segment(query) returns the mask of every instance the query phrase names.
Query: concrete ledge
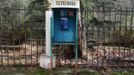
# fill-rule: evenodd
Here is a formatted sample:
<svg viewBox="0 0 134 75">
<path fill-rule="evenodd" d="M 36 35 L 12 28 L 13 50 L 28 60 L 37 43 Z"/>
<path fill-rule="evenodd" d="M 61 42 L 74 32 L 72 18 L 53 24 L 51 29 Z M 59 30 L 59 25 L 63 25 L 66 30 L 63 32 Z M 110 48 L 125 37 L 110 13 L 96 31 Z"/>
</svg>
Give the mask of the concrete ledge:
<svg viewBox="0 0 134 75">
<path fill-rule="evenodd" d="M 56 66 L 56 57 L 54 56 L 50 56 L 43 54 L 40 56 L 40 60 L 39 64 L 40 62 L 40 67 L 45 69 L 49 69 L 57 67 Z"/>
</svg>

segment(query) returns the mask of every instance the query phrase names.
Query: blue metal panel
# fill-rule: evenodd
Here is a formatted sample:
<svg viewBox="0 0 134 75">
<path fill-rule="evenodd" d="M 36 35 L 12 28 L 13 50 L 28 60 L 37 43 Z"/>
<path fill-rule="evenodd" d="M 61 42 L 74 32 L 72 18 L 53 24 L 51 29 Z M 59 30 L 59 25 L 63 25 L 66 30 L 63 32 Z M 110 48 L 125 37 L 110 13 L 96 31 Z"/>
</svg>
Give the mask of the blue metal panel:
<svg viewBox="0 0 134 75">
<path fill-rule="evenodd" d="M 76 38 L 75 40 L 76 28 L 76 9 L 53 9 L 54 13 L 53 11 L 54 21 L 54 26 L 53 30 L 54 28 L 53 33 L 54 33 L 53 36 L 53 42 L 56 43 L 68 43 L 72 42 L 70 43 L 75 43 Z M 69 13 L 70 14 L 69 11 L 72 11 L 73 13 L 72 12 L 70 17 Z M 61 23 L 61 20 L 64 20 L 64 23 Z M 63 27 L 60 25 L 65 25 Z"/>
</svg>

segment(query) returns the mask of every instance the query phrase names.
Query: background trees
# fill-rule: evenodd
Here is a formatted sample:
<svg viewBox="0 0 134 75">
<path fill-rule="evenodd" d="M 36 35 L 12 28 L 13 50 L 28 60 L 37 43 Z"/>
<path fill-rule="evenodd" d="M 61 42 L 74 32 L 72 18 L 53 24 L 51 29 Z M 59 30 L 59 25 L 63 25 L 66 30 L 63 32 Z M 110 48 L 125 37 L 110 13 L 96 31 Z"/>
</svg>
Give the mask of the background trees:
<svg viewBox="0 0 134 75">
<path fill-rule="evenodd" d="M 105 8 L 110 8 L 108 9 L 115 8 L 122 8 L 120 7 L 124 8 L 128 7 L 132 7 L 134 0 L 81 0 L 81 6 L 85 8 L 89 8 L 96 7 L 102 8 L 105 4 Z"/>
<path fill-rule="evenodd" d="M 81 0 L 81 8 L 82 12 L 81 14 L 82 20 L 82 24 L 83 30 L 84 30 L 82 35 L 83 35 L 84 40 L 88 40 L 90 39 L 94 40 L 95 36 L 100 38 L 97 40 L 102 40 L 102 43 L 104 39 L 106 41 L 107 39 L 107 35 L 106 34 L 110 34 L 108 36 L 110 35 L 112 37 L 108 37 L 109 38 L 111 38 L 111 42 L 114 42 L 114 44 L 122 46 L 129 46 L 131 45 L 132 47 L 132 42 L 134 42 L 134 34 L 134 30 L 122 30 L 125 29 L 125 26 L 129 26 L 133 25 L 134 22 L 130 20 L 133 20 L 133 15 L 134 13 L 130 12 L 120 12 L 121 11 L 129 11 L 127 10 L 131 11 L 133 7 L 134 3 L 134 0 Z M 99 28 L 100 29 L 99 34 L 101 34 L 102 35 L 96 35 L 97 33 L 95 33 L 95 28 Z M 111 32 L 110 30 L 110 33 L 106 32 L 105 29 L 107 30 L 107 29 L 109 30 L 114 28 L 114 27 L 118 28 L 114 30 Z M 94 10 L 94 11 L 98 11 L 99 8 L 99 11 L 113 11 L 113 12 L 91 12 Z M 89 36 L 89 37 L 86 35 L 87 33 Z M 117 11 L 119 12 L 115 12 L 114 12 L 115 11 Z M 90 28 L 95 27 L 92 29 Z M 91 33 L 92 35 L 88 34 Z M 124 28 L 122 28 L 123 25 Z M 111 27 L 110 28 L 110 29 L 107 28 Z M 102 31 L 103 32 L 102 33 L 100 32 Z M 99 13 L 99 18 L 98 16 Z M 110 20 L 109 18 L 110 15 Z M 115 19 L 116 16 L 116 21 Z M 119 18 L 120 16 L 120 20 Z M 94 32 L 92 32 L 93 30 Z M 105 34 L 103 34 L 104 32 Z M 119 26 L 120 25 L 122 26 Z M 121 31 L 120 29 L 121 28 Z M 85 35 L 87 36 L 84 36 Z M 102 36 L 102 39 L 101 38 Z"/>
<path fill-rule="evenodd" d="M 0 34 L 0 38 L 5 38 L 11 40 L 10 42 L 13 43 L 13 39 L 15 43 L 15 40 L 17 44 L 18 41 L 23 42 L 24 42 L 25 35 L 26 37 L 27 38 L 32 38 L 30 39 L 34 38 L 32 39 L 36 38 L 39 39 L 44 38 L 42 34 L 44 34 L 44 30 L 45 14 L 44 15 L 46 8 L 46 4 L 47 6 L 46 0 L 0 0 L 0 8 L 1 6 L 0 13 L 0 30 L 1 30 Z"/>
<path fill-rule="evenodd" d="M 20 1 L 16 0 L 0 0 L 0 8 L 1 6 L 0 13 L 0 30 L 1 34 L 0 32 L 0 38 L 4 38 L 9 40 L 12 39 L 16 39 L 17 33 L 18 32 L 13 30 L 18 29 L 14 27 L 18 27 L 22 22 L 24 16 L 24 12 L 16 10 L 12 10 L 15 9 L 23 8 L 24 4 L 23 6 L 23 3 L 21 3 L 21 0 Z"/>
<path fill-rule="evenodd" d="M 47 8 L 47 4 L 48 4 L 47 0 L 0 0 L 0 6 L 2 9 L 0 11 L 0 22 L 1 20 L 0 29 L 0 37 L 2 38 L 7 37 L 11 39 L 16 39 L 21 35 L 22 39 L 26 33 L 27 34 L 27 38 L 39 39 L 44 38 L 45 34 L 44 36 L 45 31 L 44 33 L 45 25 L 44 27 L 45 19 L 45 11 Z M 127 8 L 131 8 L 134 4 L 134 0 L 81 0 L 81 11 L 85 11 L 92 10 L 96 8 L 100 8 L 102 11 L 105 6 L 105 10 L 120 9 L 121 7 L 124 11 Z M 88 30 L 89 25 L 93 25 L 97 27 L 97 26 L 101 27 L 109 25 L 115 25 L 117 24 L 111 21 L 101 19 L 100 21 L 95 15 L 94 17 L 92 13 L 88 14 L 88 15 L 82 12 L 81 14 L 82 22 L 82 26 L 83 30 Z M 84 40 L 88 40 L 86 38 L 86 35 L 87 31 L 83 32 L 83 36 L 85 36 Z M 22 10 L 13 10 L 15 9 L 24 9 Z M 100 14 L 103 15 L 103 14 L 104 13 Z M 24 10 L 27 9 L 29 10 Z M 125 16 L 124 19 L 125 21 Z M 41 34 L 36 34 L 39 33 Z M 33 34 L 35 35 L 30 35 Z M 128 16 L 127 18 L 129 18 Z"/>
</svg>

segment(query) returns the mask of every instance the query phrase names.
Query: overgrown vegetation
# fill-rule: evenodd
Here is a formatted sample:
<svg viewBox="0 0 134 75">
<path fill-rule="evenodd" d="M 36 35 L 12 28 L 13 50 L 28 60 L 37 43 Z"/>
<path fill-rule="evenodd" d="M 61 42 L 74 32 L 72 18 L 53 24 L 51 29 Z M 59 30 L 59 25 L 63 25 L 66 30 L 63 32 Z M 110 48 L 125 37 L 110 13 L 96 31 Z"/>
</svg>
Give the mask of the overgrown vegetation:
<svg viewBox="0 0 134 75">
<path fill-rule="evenodd" d="M 119 46 L 129 47 L 133 47 L 134 41 L 134 30 L 126 30 L 120 31 L 122 30 L 117 30 L 113 32 L 113 41 L 117 43 L 115 44 Z"/>
<path fill-rule="evenodd" d="M 19 0 L 21 1 L 16 0 L 12 1 L 14 0 L 1 0 L 0 3 L 0 8 L 1 6 L 0 13 L 1 11 L 0 16 L 0 22 L 1 20 L 0 29 L 0 40 L 1 38 L 0 43 L 2 39 L 3 40 L 6 40 L 6 44 L 12 44 L 17 45 L 22 43 L 26 41 L 24 40 L 29 38 L 32 39 L 40 39 L 44 38 L 44 28 L 45 18 L 44 20 L 45 15 L 44 15 L 46 8 L 45 3 L 47 6 L 47 4 L 46 0 L 35 0 L 37 1 L 33 0 Z"/>
<path fill-rule="evenodd" d="M 31 75 L 49 75 L 50 71 L 49 73 L 49 70 L 46 70 L 39 67 L 23 67 L 18 66 L 14 67 L 6 67 L 2 68 L 4 67 L 0 68 L 0 74 L 2 75 L 6 75 L 4 74 L 9 75 L 10 73 L 10 75 L 14 74 L 18 74 Z"/>
<path fill-rule="evenodd" d="M 83 39 L 88 40 L 92 40 L 96 39 L 93 37 L 98 37 L 98 40 L 95 42 L 97 42 L 101 43 L 98 41 L 99 39 L 104 46 L 103 40 L 108 40 L 109 39 L 111 41 L 105 41 L 106 44 L 113 43 L 115 44 L 113 45 L 127 47 L 132 47 L 133 45 L 134 40 L 133 39 L 133 27 L 131 28 L 127 28 L 127 26 L 133 26 L 134 21 L 133 20 L 133 14 L 131 10 L 134 4 L 133 3 L 134 1 L 132 0 L 100 0 L 81 0 L 81 4 L 82 16 L 82 28 L 87 31 L 83 31 L 82 33 Z M 98 35 L 95 34 L 95 28 L 96 30 L 97 28 L 99 32 Z M 122 11 L 126 11 L 125 13 L 121 12 Z M 127 12 L 127 11 L 131 11 L 131 13 Z M 90 36 L 88 38 L 87 34 Z M 119 12 L 114 12 L 114 11 L 118 11 Z M 91 31 L 91 34 L 89 34 L 87 33 L 90 33 Z M 115 30 L 114 28 L 115 26 Z M 92 28 L 94 29 L 91 29 Z M 111 31 L 108 31 L 109 30 Z M 87 36 L 84 36 L 85 35 Z"/>
<path fill-rule="evenodd" d="M 14 39 L 16 46 L 19 42 L 23 43 L 24 41 L 23 37 L 24 38 L 40 39 L 44 38 L 45 34 L 43 29 L 45 28 L 44 25 L 45 21 L 44 16 L 45 18 L 45 11 L 47 8 L 48 4 L 47 0 L 19 0 L 21 1 L 15 0 L 1 0 L 0 3 L 1 8 L 3 8 L 0 12 L 1 12 L 0 15 L 1 16 L 0 19 L 2 22 L 0 26 L 1 33 L 0 34 L 0 38 L 5 38 L 11 40 L 10 43 L 14 43 L 13 42 Z M 87 10 L 97 8 L 104 9 L 105 6 L 105 10 L 119 9 L 122 8 L 131 8 L 133 6 L 132 2 L 134 1 L 132 0 L 113 0 L 115 1 L 109 0 L 80 0 L 81 2 L 81 10 Z M 81 13 L 82 15 L 82 27 L 88 28 L 89 25 L 93 25 L 98 27 L 105 27 L 109 25 L 112 26 L 112 25 L 116 26 L 117 23 L 112 21 L 106 20 L 99 20 L 95 15 L 94 17 L 92 13 L 87 15 L 85 13 Z M 8 10 L 11 9 L 25 9 L 25 8 L 30 10 Z M 83 32 L 83 35 L 86 35 L 86 32 Z M 125 17 L 124 16 L 124 21 L 125 19 Z M 130 18 L 128 17 L 126 17 L 126 18 Z M 102 13 L 101 15 L 103 15 Z M 86 39 L 85 37 L 84 39 Z M 41 34 L 38 34 L 39 33 Z M 25 37 L 26 36 L 28 37 Z"/>
<path fill-rule="evenodd" d="M 71 70 L 69 69 L 62 68 L 60 69 L 56 69 L 51 72 L 50 70 L 46 70 L 38 67 L 23 67 L 17 66 L 19 67 L 12 67 L 0 68 L 0 74 L 3 75 L 8 75 L 17 74 L 32 75 L 54 75 L 62 73 L 63 74 L 64 69 L 66 71 L 67 70 Z M 93 71 L 89 69 L 88 71 L 82 70 L 84 71 L 78 71 L 78 75 L 85 75 L 86 74 L 91 75 L 89 74 L 93 75 L 91 74 L 98 75 L 104 75 L 102 74 L 109 75 L 134 75 L 134 71 L 132 70 L 123 70 L 119 71 L 114 69 L 109 72 L 108 70 L 108 72 L 106 71 L 107 72 L 100 70 L 93 70 Z M 3 70 L 5 71 L 2 71 Z"/>
</svg>

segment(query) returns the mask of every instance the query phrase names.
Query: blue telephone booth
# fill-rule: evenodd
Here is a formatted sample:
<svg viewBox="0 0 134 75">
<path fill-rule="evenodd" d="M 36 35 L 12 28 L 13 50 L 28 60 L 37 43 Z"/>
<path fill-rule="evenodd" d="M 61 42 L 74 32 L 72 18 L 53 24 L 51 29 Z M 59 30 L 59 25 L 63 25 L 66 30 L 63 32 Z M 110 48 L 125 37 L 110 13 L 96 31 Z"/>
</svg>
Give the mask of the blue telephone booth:
<svg viewBox="0 0 134 75">
<path fill-rule="evenodd" d="M 43 68 L 49 69 L 51 68 L 55 68 L 56 66 L 56 60 L 57 62 L 56 58 L 57 58 L 53 53 L 53 48 L 51 47 L 57 46 L 61 46 L 61 44 L 64 48 L 64 44 L 66 46 L 70 46 L 70 45 L 74 47 L 73 49 L 70 49 L 70 51 L 75 52 L 75 59 L 77 64 L 78 53 L 77 55 L 78 51 L 78 10 L 80 7 L 80 1 L 78 0 L 49 0 L 50 2 L 51 8 L 47 11 L 46 12 L 46 25 L 45 23 L 46 30 L 45 28 L 46 34 L 46 45 L 45 54 L 41 55 L 40 58 L 40 66 Z"/>
<path fill-rule="evenodd" d="M 76 25 L 77 27 L 76 22 L 76 16 L 77 12 L 76 14 L 77 10 L 75 9 L 66 8 L 62 8 L 58 9 L 60 8 L 57 8 L 53 9 L 53 27 L 52 25 L 53 29 L 52 27 L 53 33 L 52 31 L 53 35 L 52 37 L 53 37 L 52 41 L 53 39 L 53 43 L 74 43 L 76 39 L 75 34 L 76 36 L 76 27 L 77 29 Z"/>
</svg>

